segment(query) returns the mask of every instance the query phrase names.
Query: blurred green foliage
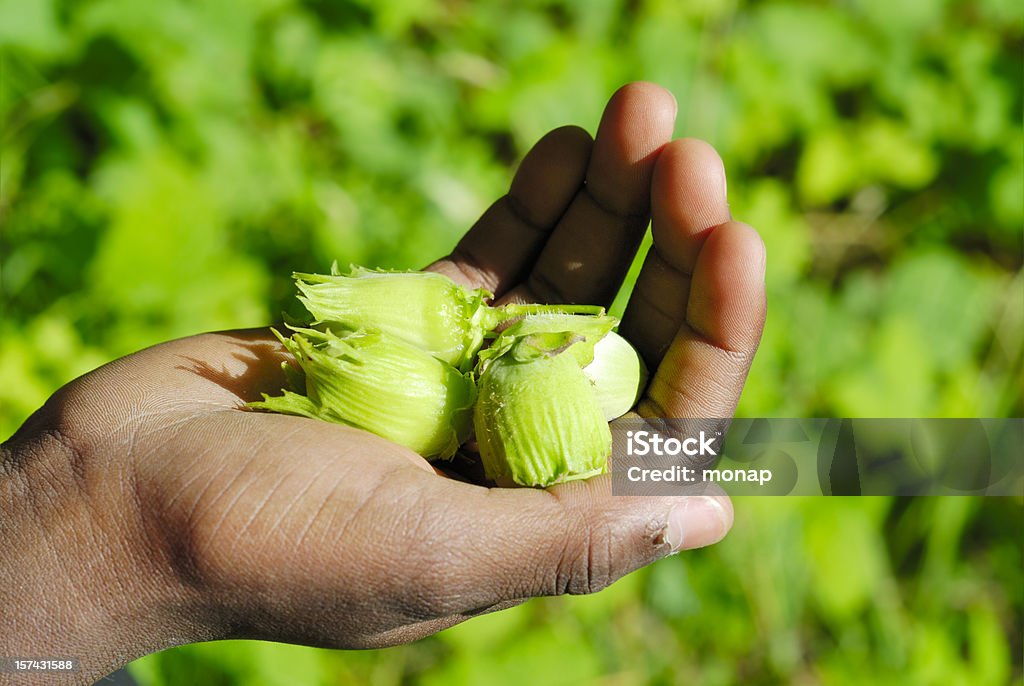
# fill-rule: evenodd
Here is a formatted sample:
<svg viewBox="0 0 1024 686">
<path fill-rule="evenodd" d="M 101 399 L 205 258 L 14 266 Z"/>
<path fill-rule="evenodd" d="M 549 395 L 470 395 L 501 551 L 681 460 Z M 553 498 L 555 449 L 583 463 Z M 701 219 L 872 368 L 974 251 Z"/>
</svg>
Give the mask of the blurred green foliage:
<svg viewBox="0 0 1024 686">
<path fill-rule="evenodd" d="M 1011 0 L 849 0 L 843 3 L 718 0 L 534 0 L 473 3 L 433 0 L 196 0 L 0 0 L 0 304 L 0 437 L 6 437 L 61 384 L 105 361 L 174 336 L 269 322 L 291 298 L 290 270 L 323 270 L 332 262 L 415 268 L 442 255 L 507 184 L 516 160 L 549 128 L 572 122 L 594 129 L 607 96 L 628 79 L 650 79 L 671 88 L 681 104 L 677 134 L 706 138 L 720 150 L 729 173 L 732 212 L 760 229 L 768 246 L 769 322 L 739 412 L 751 416 L 1020 416 L 1024 351 L 1022 53 L 1024 37 L 1019 5 Z M 140 660 L 132 669 L 144 684 L 524 683 L 975 684 L 1022 683 L 1021 499 L 832 499 L 741 500 L 734 534 L 714 549 L 665 560 L 591 598 L 537 600 L 406 647 L 366 653 L 340 653 L 244 642 L 191 646 Z"/>
</svg>

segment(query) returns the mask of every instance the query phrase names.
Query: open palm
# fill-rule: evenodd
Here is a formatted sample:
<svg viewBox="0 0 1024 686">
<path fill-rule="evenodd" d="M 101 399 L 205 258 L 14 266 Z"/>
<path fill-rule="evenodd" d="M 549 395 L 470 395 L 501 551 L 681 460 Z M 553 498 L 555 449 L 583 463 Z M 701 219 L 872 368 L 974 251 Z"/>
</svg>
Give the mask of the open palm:
<svg viewBox="0 0 1024 686">
<path fill-rule="evenodd" d="M 85 486 L 75 490 L 91 517 L 73 537 L 121 562 L 76 582 L 76 590 L 96 606 L 89 623 L 52 640 L 55 654 L 65 654 L 61 640 L 78 640 L 81 655 L 95 655 L 97 673 L 140 654 L 186 641 L 249 637 L 335 647 L 375 647 L 413 640 L 478 614 L 538 595 L 591 592 L 668 553 L 721 539 L 731 524 L 731 507 L 726 498 L 612 498 L 608 476 L 536 491 L 489 489 L 442 477 L 413 452 L 362 431 L 301 418 L 243 411 L 242 403 L 281 389 L 282 348 L 265 329 L 209 334 L 173 341 L 116 361 L 63 388 L 9 443 L 14 449 L 40 435 L 55 436 L 67 458 L 66 477 Z M 654 240 L 619 331 L 635 344 L 655 373 L 638 411 L 646 416 L 731 417 L 761 334 L 764 318 L 764 246 L 753 229 L 730 220 L 722 163 L 711 147 L 695 140 L 670 141 L 677 109 L 671 95 L 654 85 L 639 83 L 620 88 L 608 104 L 595 140 L 579 127 L 560 128 L 543 137 L 524 159 L 506 196 L 494 203 L 449 256 L 428 267 L 468 286 L 488 288 L 501 301 L 610 304 L 652 217 Z"/>
</svg>

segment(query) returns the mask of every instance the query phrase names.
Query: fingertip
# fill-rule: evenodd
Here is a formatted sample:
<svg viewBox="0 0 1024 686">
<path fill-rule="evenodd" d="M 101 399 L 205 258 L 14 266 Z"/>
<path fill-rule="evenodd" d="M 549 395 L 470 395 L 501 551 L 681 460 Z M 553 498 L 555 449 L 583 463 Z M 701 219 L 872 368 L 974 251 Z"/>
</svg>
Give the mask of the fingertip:
<svg viewBox="0 0 1024 686">
<path fill-rule="evenodd" d="M 523 219 L 535 226 L 551 227 L 564 212 L 567 205 L 582 183 L 590 157 L 593 141 L 589 133 L 580 127 L 571 125 L 557 128 L 544 135 L 524 157 L 511 183 L 509 195 Z"/>
<path fill-rule="evenodd" d="M 703 241 L 712 228 L 730 220 L 726 189 L 726 175 L 722 159 L 711 145 L 699 139 L 685 138 L 673 141 L 664 147 L 655 164 L 651 187 L 652 234 L 659 253 L 670 265 L 686 273 L 691 273 Z"/>
<path fill-rule="evenodd" d="M 625 84 L 616 90 L 609 100 L 609 108 L 613 105 L 617 106 L 643 104 L 648 110 L 658 113 L 662 119 L 668 120 L 674 125 L 675 120 L 678 113 L 678 103 L 673 93 L 659 84 L 647 81 L 634 81 Z"/>
<path fill-rule="evenodd" d="M 743 235 L 742 241 L 747 246 L 747 250 L 759 257 L 751 258 L 759 265 L 760 275 L 760 279 L 763 283 L 765 277 L 767 258 L 767 248 L 763 238 L 757 230 L 752 226 L 742 222 L 734 221 L 730 223 L 735 227 L 735 230 Z"/>
<path fill-rule="evenodd" d="M 564 125 L 550 131 L 541 138 L 537 146 L 551 146 L 570 151 L 589 153 L 593 140 L 591 134 L 582 127 L 577 125 Z"/>
<path fill-rule="evenodd" d="M 731 528 L 733 520 L 733 512 L 731 503 L 727 496 L 691 496 L 674 505 L 669 513 L 665 534 L 665 540 L 673 553 L 686 550 L 708 546 L 721 540 Z"/>
<path fill-rule="evenodd" d="M 724 528 L 724 533 L 728 533 L 734 524 L 735 514 L 734 506 L 730 497 L 726 495 L 719 495 L 715 496 L 709 496 L 721 509 L 721 515 Z"/>
<path fill-rule="evenodd" d="M 513 186 L 518 182 L 529 178 L 531 173 L 538 171 L 535 167 L 548 165 L 562 161 L 570 162 L 574 168 L 578 167 L 581 160 L 585 164 L 591 152 L 593 138 L 584 128 L 574 125 L 565 125 L 552 130 L 540 138 L 525 155 L 513 180 Z"/>
<path fill-rule="evenodd" d="M 714 344 L 727 350 L 752 355 L 761 337 L 766 311 L 764 278 L 766 261 L 765 245 L 759 234 L 753 227 L 740 222 L 730 221 L 714 229 L 707 237 L 695 267 L 687 318 L 689 325 Z"/>
<path fill-rule="evenodd" d="M 744 222 L 731 220 L 713 230 L 708 237 L 708 243 L 715 245 L 714 250 L 723 252 L 730 256 L 730 262 L 745 272 L 754 271 L 760 274 L 760 280 L 763 281 L 766 262 L 766 246 L 759 232 L 752 226 Z"/>
<path fill-rule="evenodd" d="M 595 141 L 594 152 L 587 174 L 587 183 L 592 195 L 599 200 L 603 208 L 616 215 L 645 215 L 649 212 L 651 174 L 656 160 L 664 146 L 672 139 L 677 109 L 675 98 L 664 88 L 648 82 L 633 82 L 620 87 L 610 99 L 603 113 Z"/>
</svg>

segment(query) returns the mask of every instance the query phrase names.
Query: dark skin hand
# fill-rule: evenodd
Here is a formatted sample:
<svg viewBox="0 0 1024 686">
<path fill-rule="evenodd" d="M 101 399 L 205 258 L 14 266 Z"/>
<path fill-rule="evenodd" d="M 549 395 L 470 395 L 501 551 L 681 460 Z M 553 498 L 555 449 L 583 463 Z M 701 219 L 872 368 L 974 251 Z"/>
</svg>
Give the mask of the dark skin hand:
<svg viewBox="0 0 1024 686">
<path fill-rule="evenodd" d="M 541 489 L 488 489 L 439 475 L 419 455 L 363 431 L 302 418 L 245 411 L 242 404 L 282 388 L 282 348 L 265 329 L 199 335 L 158 345 L 111 363 L 61 388 L 0 450 L 0 656 L 77 656 L 84 671 L 64 678 L 86 684 L 134 658 L 170 646 L 202 640 L 251 638 L 344 648 L 382 647 L 415 640 L 472 617 L 534 596 L 592 592 L 667 554 L 714 543 L 732 526 L 732 506 L 724 496 L 613 498 L 608 476 Z M 428 267 L 467 285 L 487 287 L 501 301 L 609 304 L 652 217 L 654 241 L 620 328 L 656 371 L 637 412 L 646 416 L 731 418 L 760 338 L 765 315 L 764 247 L 755 230 L 730 219 L 721 160 L 709 145 L 689 138 L 670 142 L 677 108 L 670 93 L 649 83 L 627 84 L 610 99 L 595 140 L 579 127 L 562 127 L 543 137 L 524 159 L 507 194 L 490 207 L 449 256 Z"/>
</svg>

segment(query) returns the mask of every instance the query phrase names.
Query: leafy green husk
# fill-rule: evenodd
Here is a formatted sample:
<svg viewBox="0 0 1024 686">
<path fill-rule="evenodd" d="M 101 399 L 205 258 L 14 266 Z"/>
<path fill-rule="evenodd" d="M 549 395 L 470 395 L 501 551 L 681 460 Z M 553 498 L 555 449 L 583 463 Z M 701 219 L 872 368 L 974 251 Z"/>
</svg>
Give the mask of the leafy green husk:
<svg viewBox="0 0 1024 686">
<path fill-rule="evenodd" d="M 471 368 L 484 340 L 491 332 L 510 320 L 543 313 L 604 315 L 604 309 L 598 306 L 570 305 L 509 304 L 492 308 L 486 304 L 493 294 L 483 289 L 468 290 L 442 274 L 430 272 L 373 270 L 353 266 L 348 274 L 342 275 L 334 264 L 330 275 L 295 272 L 293 277 L 300 292 L 299 298 L 315 323 L 340 333 L 369 329 L 379 330 L 402 339 L 463 371 Z"/>
<path fill-rule="evenodd" d="M 381 331 L 367 331 L 341 334 L 309 328 L 294 328 L 290 338 L 273 331 L 298 361 L 305 375 L 305 396 L 288 390 L 278 397 L 265 396 L 263 401 L 248 404 L 251 408 L 311 417 L 364 429 L 412 449 L 427 459 L 450 458 L 469 436 L 472 425 L 472 408 L 477 394 L 472 374 L 464 373 L 401 339 Z"/>
<path fill-rule="evenodd" d="M 556 354 L 552 356 L 540 355 L 527 360 L 515 355 L 504 356 L 494 361 L 480 378 L 478 399 L 474 413 L 474 425 L 486 476 L 500 484 L 510 481 L 523 486 L 544 487 L 561 481 L 592 476 L 604 472 L 611 449 L 611 435 L 608 425 L 586 378 L 572 355 Z"/>
<path fill-rule="evenodd" d="M 451 457 L 475 426 L 487 476 L 498 481 L 536 487 L 604 472 L 611 442 L 607 421 L 630 409 L 641 391 L 646 373 L 634 349 L 611 330 L 619 323 L 600 306 L 513 304 L 490 308 L 485 301 L 492 295 L 483 290 L 470 291 L 437 273 L 372 271 L 358 267 L 341 276 L 335 264 L 330 275 L 295 273 L 301 299 L 315 323 L 309 328 L 293 327 L 290 339 L 277 334 L 299 362 L 304 374 L 282 395 L 251 404 L 255 408 L 301 415 L 360 427 L 411 448 L 429 459 Z M 479 389 L 469 371 L 475 362 Z M 490 347 L 481 351 L 484 340 L 491 338 Z"/>
<path fill-rule="evenodd" d="M 536 314 L 529 314 L 509 326 L 500 333 L 488 349 L 481 351 L 479 358 L 481 367 L 486 367 L 489 361 L 507 353 L 522 339 L 528 339 L 530 345 L 522 347 L 518 354 L 528 354 L 532 348 L 552 352 L 567 349 L 581 367 L 592 362 L 594 347 L 599 340 L 610 332 L 618 322 L 616 318 L 604 313 L 602 307 L 594 317 L 562 312 L 555 309 L 563 306 L 540 306 L 553 309 Z"/>
<path fill-rule="evenodd" d="M 300 293 L 299 297 L 316 324 L 321 324 L 337 333 L 374 329 L 397 337 L 463 371 L 472 367 L 474 357 L 481 346 L 491 317 L 486 301 L 492 294 L 483 289 L 467 290 L 443 275 L 429 272 L 379 271 L 353 267 L 348 275 L 297 273 L 293 274 Z"/>
<path fill-rule="evenodd" d="M 595 344 L 617 324 L 615 318 L 605 315 L 592 317 L 546 313 L 526 317 L 501 333 L 491 347 L 480 354 L 479 393 L 473 417 L 477 440 L 487 477 L 501 484 L 509 482 L 525 486 L 547 486 L 558 482 L 588 477 L 605 472 L 611 448 L 611 434 L 592 384 L 581 368 L 592 361 Z"/>
</svg>

